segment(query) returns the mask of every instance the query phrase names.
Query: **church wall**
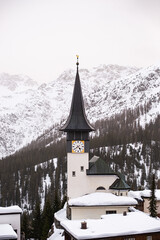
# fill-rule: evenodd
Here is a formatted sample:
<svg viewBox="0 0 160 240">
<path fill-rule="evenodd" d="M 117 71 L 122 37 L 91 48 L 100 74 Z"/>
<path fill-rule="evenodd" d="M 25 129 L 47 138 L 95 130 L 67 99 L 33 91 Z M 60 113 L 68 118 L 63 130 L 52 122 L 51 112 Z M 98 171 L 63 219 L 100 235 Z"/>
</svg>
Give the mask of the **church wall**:
<svg viewBox="0 0 160 240">
<path fill-rule="evenodd" d="M 110 185 L 118 178 L 116 175 L 86 175 L 86 171 L 88 168 L 88 160 L 89 154 L 87 153 L 78 154 L 74 153 L 67 153 L 67 160 L 68 158 L 67 165 L 67 170 L 68 174 L 67 179 L 67 187 L 68 185 L 67 191 L 67 195 L 69 199 L 78 197 L 91 193 L 96 192 L 96 189 L 101 186 L 105 188 L 107 192 L 112 192 L 112 190 L 109 190 Z M 83 171 L 82 172 L 81 167 L 83 167 Z M 75 175 L 72 174 L 74 173 Z"/>
<path fill-rule="evenodd" d="M 67 181 L 67 195 L 69 199 L 71 198 L 75 198 L 83 195 L 87 193 L 87 186 L 88 186 L 87 182 L 86 169 L 88 169 L 88 160 L 89 154 L 87 153 L 81 153 L 83 154 L 77 153 L 79 154 L 73 153 L 67 153 L 67 174 L 68 172 Z M 82 172 L 81 167 L 83 167 L 84 168 Z M 73 172 L 75 172 L 75 176 L 73 176 Z"/>
<path fill-rule="evenodd" d="M 112 192 L 113 191 L 108 189 L 114 181 L 118 178 L 116 175 L 86 175 L 86 171 L 88 168 L 89 153 L 81 153 L 83 154 L 75 153 L 67 153 L 67 160 L 68 158 L 67 165 L 67 170 L 68 174 L 67 179 L 67 195 L 69 199 L 78 197 L 91 193 L 96 192 L 96 189 L 101 186 L 105 188 L 107 193 L 108 192 Z M 83 168 L 83 172 L 81 168 L 81 166 Z"/>
<path fill-rule="evenodd" d="M 71 207 L 71 220 L 84 219 L 100 219 L 102 215 L 105 215 L 106 213 L 106 211 L 116 211 L 117 214 L 122 213 L 125 211 L 128 212 L 128 206 L 98 206 L 88 207 L 82 206 L 84 207 Z"/>
<path fill-rule="evenodd" d="M 111 190 L 109 190 L 109 188 L 118 177 L 115 175 L 88 175 L 88 193 L 91 193 L 96 192 L 96 189 L 101 186 L 105 188 L 106 190 L 106 192 L 114 192 Z"/>
</svg>

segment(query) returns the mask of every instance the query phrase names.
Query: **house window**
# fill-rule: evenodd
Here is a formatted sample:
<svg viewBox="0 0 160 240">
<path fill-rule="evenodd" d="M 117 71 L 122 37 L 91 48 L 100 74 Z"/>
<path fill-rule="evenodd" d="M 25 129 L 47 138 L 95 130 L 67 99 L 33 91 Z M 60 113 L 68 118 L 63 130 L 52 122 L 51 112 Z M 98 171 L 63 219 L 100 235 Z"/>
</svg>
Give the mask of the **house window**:
<svg viewBox="0 0 160 240">
<path fill-rule="evenodd" d="M 74 171 L 72 171 L 72 177 L 75 177 L 76 176 L 76 172 Z"/>
<path fill-rule="evenodd" d="M 111 211 L 106 211 L 106 214 L 116 214 L 118 212 L 115 210 L 109 210 Z"/>
<path fill-rule="evenodd" d="M 85 171 L 84 170 L 84 166 L 81 166 L 81 172 Z"/>
<path fill-rule="evenodd" d="M 152 236 L 147 236 L 146 240 L 152 240 Z"/>
<path fill-rule="evenodd" d="M 135 240 L 135 238 L 124 238 L 124 240 Z"/>
</svg>

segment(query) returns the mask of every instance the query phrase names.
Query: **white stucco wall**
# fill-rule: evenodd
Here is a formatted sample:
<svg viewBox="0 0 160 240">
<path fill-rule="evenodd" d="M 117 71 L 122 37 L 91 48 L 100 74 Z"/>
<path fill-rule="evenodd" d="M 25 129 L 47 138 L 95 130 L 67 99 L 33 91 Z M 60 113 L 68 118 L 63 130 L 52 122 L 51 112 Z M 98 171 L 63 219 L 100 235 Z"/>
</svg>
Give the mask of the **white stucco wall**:
<svg viewBox="0 0 160 240">
<path fill-rule="evenodd" d="M 19 214 L 9 214 L 5 215 L 0 215 L 0 224 L 11 224 L 12 228 L 15 230 L 17 230 L 18 240 L 20 240 L 21 233 L 20 230 L 21 226 L 20 225 L 20 219 L 21 215 Z"/>
<path fill-rule="evenodd" d="M 160 214 L 160 200 L 157 200 L 157 213 Z"/>
<path fill-rule="evenodd" d="M 149 208 L 148 210 L 149 204 L 149 198 L 144 198 L 144 211 L 145 213 L 149 213 Z M 156 205 L 157 207 L 157 213 L 160 214 L 160 201 L 158 200 Z"/>
<path fill-rule="evenodd" d="M 67 153 L 67 174 L 68 172 L 67 179 L 67 195 L 69 199 L 84 195 L 87 191 L 87 182 L 86 169 L 88 169 L 88 160 L 89 154 L 87 153 L 78 154 L 76 153 Z M 72 172 L 75 171 L 76 176 L 72 176 Z M 81 166 L 85 167 L 84 168 L 84 171 L 81 171 Z"/>
<path fill-rule="evenodd" d="M 67 156 L 67 174 L 68 172 L 67 179 L 67 195 L 69 199 L 78 197 L 82 196 L 86 194 L 95 192 L 98 187 L 103 186 L 106 190 L 106 192 L 112 192 L 112 190 L 109 190 L 109 186 L 118 178 L 117 175 L 86 175 L 86 170 L 88 169 L 89 155 L 88 153 L 76 154 L 78 153 L 68 153 Z M 84 171 L 82 173 L 81 169 L 81 165 L 82 166 L 84 167 Z M 71 176 L 73 171 L 75 172 L 75 176 Z"/>
<path fill-rule="evenodd" d="M 144 211 L 145 213 L 149 213 L 149 208 L 148 210 L 149 204 L 149 199 L 148 198 L 144 198 Z"/>
<path fill-rule="evenodd" d="M 95 192 L 97 188 L 101 186 L 105 188 L 106 190 L 106 192 L 112 192 L 112 190 L 109 190 L 109 188 L 114 181 L 118 178 L 117 175 L 90 175 L 88 176 L 87 177 L 88 193 L 91 193 Z"/>
<path fill-rule="evenodd" d="M 123 213 L 124 211 L 128 212 L 128 206 L 100 206 L 86 207 L 82 206 L 84 207 L 71 207 L 71 218 L 72 220 L 83 219 L 100 219 L 102 215 L 105 215 L 106 213 L 106 211 L 116 211 L 116 213 Z"/>
</svg>

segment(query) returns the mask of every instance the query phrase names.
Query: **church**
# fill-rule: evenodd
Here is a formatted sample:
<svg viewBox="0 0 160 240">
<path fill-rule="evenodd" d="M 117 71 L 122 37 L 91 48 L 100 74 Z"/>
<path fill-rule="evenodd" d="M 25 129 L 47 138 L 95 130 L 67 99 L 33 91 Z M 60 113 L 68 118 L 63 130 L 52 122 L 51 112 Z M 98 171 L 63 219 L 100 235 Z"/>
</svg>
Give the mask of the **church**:
<svg viewBox="0 0 160 240">
<path fill-rule="evenodd" d="M 85 113 L 82 91 L 79 74 L 79 67 L 78 56 L 77 58 L 77 70 L 74 87 L 71 106 L 69 117 L 64 125 L 60 130 L 67 133 L 67 204 L 67 219 L 99 218 L 103 214 L 107 214 L 128 212 L 128 208 L 137 204 L 136 200 L 127 196 L 130 187 L 119 173 L 115 173 L 104 160 L 97 156 L 94 156 L 89 160 L 89 133 L 95 130 L 94 128 L 89 122 Z"/>
<path fill-rule="evenodd" d="M 114 234 L 108 235 L 107 231 L 112 229 L 112 224 L 106 231 L 105 222 L 107 221 L 112 222 L 114 218 L 115 227 L 120 225 L 120 222 L 125 220 L 127 222 L 135 217 L 130 217 L 130 210 L 137 205 L 137 201 L 133 198 L 128 196 L 130 186 L 125 182 L 125 178 L 119 173 L 112 170 L 109 166 L 109 164 L 98 156 L 94 156 L 89 160 L 89 154 L 90 150 L 89 145 L 90 140 L 89 137 L 89 133 L 95 130 L 88 120 L 85 111 L 83 97 L 79 74 L 79 60 L 77 55 L 77 70 L 74 87 L 70 112 L 69 116 L 65 124 L 59 130 L 65 132 L 67 136 L 66 140 L 67 152 L 67 203 L 65 208 L 54 214 L 56 228 L 63 228 L 65 231 L 65 240 L 78 239 L 88 239 L 93 238 L 97 239 L 101 238 L 108 239 L 107 236 L 111 236 L 115 239 L 122 239 L 120 238 L 114 238 Z M 84 229 L 88 229 L 87 222 L 93 230 L 98 224 L 101 228 L 104 223 L 104 229 L 101 229 L 100 234 L 96 233 L 96 237 L 93 237 L 94 231 L 84 237 Z M 123 235 L 125 231 L 125 224 L 118 234 Z M 137 217 L 137 224 L 142 221 L 143 216 Z M 128 233 L 136 232 L 137 225 L 134 230 L 129 228 Z M 140 234 L 146 234 L 145 231 L 137 233 Z M 121 238 L 124 239 L 137 239 L 135 238 Z M 152 226 L 155 226 L 155 221 Z M 160 226 L 157 230 L 160 231 Z M 134 216 L 138 216 L 135 213 Z M 115 229 L 111 231 L 115 232 Z"/>
</svg>

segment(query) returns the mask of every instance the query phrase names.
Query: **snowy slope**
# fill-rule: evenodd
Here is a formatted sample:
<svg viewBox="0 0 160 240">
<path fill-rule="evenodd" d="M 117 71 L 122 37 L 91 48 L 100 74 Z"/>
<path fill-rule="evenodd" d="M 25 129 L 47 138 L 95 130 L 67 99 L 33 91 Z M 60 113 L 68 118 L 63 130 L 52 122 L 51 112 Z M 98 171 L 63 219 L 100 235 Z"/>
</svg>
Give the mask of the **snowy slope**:
<svg viewBox="0 0 160 240">
<path fill-rule="evenodd" d="M 71 101 L 76 71 L 71 69 L 65 71 L 55 80 L 48 84 L 43 84 L 39 86 L 33 81 L 27 77 L 15 75 L 13 76 L 6 74 L 0 75 L 0 129 L 1 133 L 0 140 L 0 157 L 3 157 L 12 153 L 29 143 L 54 125 L 67 118 L 69 112 Z M 103 65 L 90 69 L 80 69 L 80 75 L 81 83 L 83 92 L 86 110 L 89 120 L 93 122 L 101 118 L 109 117 L 116 113 L 118 113 L 125 108 L 133 108 L 141 104 L 143 104 L 151 100 L 152 102 L 152 107 L 147 116 L 141 116 L 141 124 L 144 124 L 144 121 L 148 121 L 159 113 L 160 105 L 160 66 L 152 66 L 148 68 L 139 70 L 139 69 L 128 67 L 123 67 L 116 65 Z"/>
</svg>

